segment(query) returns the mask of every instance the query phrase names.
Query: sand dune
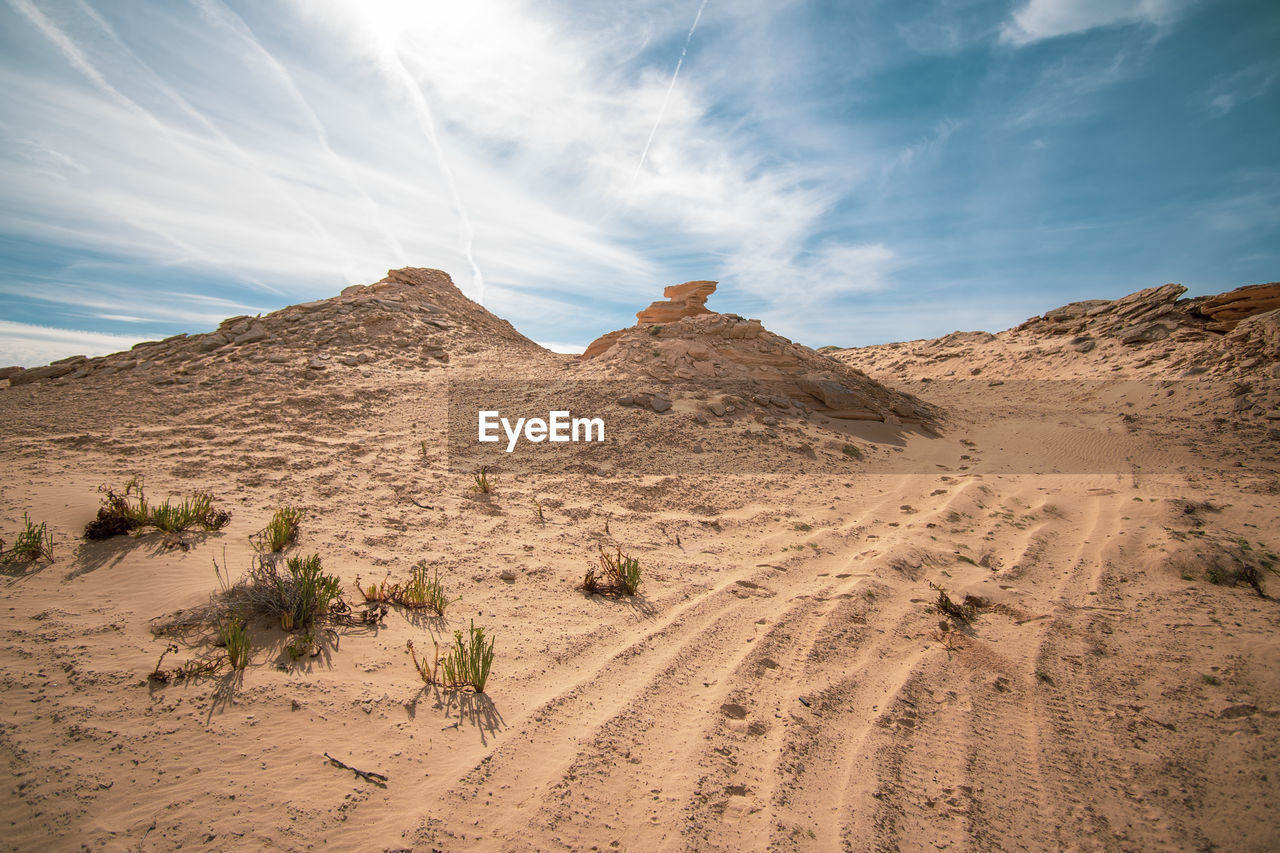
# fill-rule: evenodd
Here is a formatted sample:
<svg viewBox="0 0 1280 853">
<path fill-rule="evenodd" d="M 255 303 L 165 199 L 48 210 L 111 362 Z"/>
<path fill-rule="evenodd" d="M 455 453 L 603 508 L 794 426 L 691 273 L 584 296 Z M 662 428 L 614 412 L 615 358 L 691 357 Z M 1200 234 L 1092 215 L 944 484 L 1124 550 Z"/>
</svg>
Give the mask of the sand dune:
<svg viewBox="0 0 1280 853">
<path fill-rule="evenodd" d="M 26 512 L 54 533 L 54 558 L 4 566 L 0 814 L 8 849 L 558 850 L 1273 849 L 1277 838 L 1280 606 L 1244 581 L 1251 565 L 1274 593 L 1280 485 L 1276 313 L 1259 310 L 1222 332 L 1171 291 L 1070 311 L 1011 330 L 821 354 L 771 335 L 764 353 L 707 333 L 708 312 L 623 331 L 619 350 L 584 361 L 547 352 L 460 295 L 440 272 L 408 270 L 342 296 L 97 360 L 0 390 L 0 534 L 10 543 Z M 220 588 L 213 561 L 239 575 L 255 558 L 250 539 L 282 504 L 305 510 L 295 554 L 319 553 L 359 611 L 357 580 L 404 579 L 419 559 L 436 568 L 454 602 L 441 620 L 393 605 L 380 625 L 341 624 L 319 631 L 317 652 L 291 661 L 280 624 L 250 620 L 251 665 L 163 685 L 147 678 L 170 641 L 180 646 L 164 665 L 226 653 L 210 644 L 215 625 L 164 633 L 175 613 L 205 605 Z M 481 496 L 448 442 L 450 384 L 524 383 L 534 405 L 569 383 L 601 384 L 609 416 L 632 451 L 625 464 L 588 447 L 568 448 L 562 464 L 499 464 L 493 493 Z M 139 474 L 153 500 L 204 488 L 233 516 L 220 531 L 81 539 L 103 495 Z M 405 653 L 475 622 L 496 640 L 492 674 L 483 694 L 425 685 Z M 638 557 L 644 578 L 637 596 L 585 595 L 578 587 L 603 546 Z M 937 586 L 975 606 L 967 620 L 939 612 Z M 849 418 L 825 382 L 839 385 L 877 419 Z M 1125 344 L 1134 305 L 1139 325 L 1163 328 Z M 384 786 L 327 761 L 386 775 Z"/>
</svg>

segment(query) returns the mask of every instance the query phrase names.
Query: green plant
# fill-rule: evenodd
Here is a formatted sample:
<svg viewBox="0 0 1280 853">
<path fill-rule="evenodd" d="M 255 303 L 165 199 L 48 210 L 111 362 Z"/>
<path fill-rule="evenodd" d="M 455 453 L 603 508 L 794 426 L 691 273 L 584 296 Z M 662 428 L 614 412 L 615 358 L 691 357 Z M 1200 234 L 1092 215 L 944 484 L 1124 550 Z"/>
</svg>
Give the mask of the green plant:
<svg viewBox="0 0 1280 853">
<path fill-rule="evenodd" d="M 451 603 L 444 591 L 438 575 L 438 568 L 433 569 L 432 577 L 427 578 L 427 566 L 424 560 L 413 566 L 411 578 L 405 585 L 401 596 L 394 601 L 412 608 L 428 608 L 434 610 L 438 615 L 443 616 L 447 607 Z"/>
<path fill-rule="evenodd" d="M 489 475 L 487 466 L 482 466 L 473 476 L 474 483 L 472 488 L 474 492 L 481 494 L 490 494 L 493 488 L 496 484 L 496 478 Z"/>
<path fill-rule="evenodd" d="M 861 460 L 863 457 L 862 451 L 856 446 L 847 442 L 842 448 L 842 453 L 845 455 L 857 460 Z"/>
<path fill-rule="evenodd" d="M 384 578 L 383 582 L 364 586 L 357 577 L 357 588 L 367 602 L 385 602 L 398 604 L 413 609 L 432 609 L 440 616 L 444 616 L 446 609 L 452 602 L 445 593 L 438 574 L 438 568 L 433 569 L 430 577 L 427 573 L 427 565 L 425 561 L 421 561 L 412 568 L 410 579 L 403 584 L 390 582 Z"/>
<path fill-rule="evenodd" d="M 214 509 L 211 494 L 197 490 L 190 498 L 175 503 L 167 499 L 151 510 L 145 522 L 166 533 L 179 533 L 198 526 L 206 530 L 217 530 L 224 526 L 231 517 L 228 511 Z"/>
<path fill-rule="evenodd" d="M 455 631 L 455 642 L 453 648 L 448 651 L 440 664 L 445 685 L 454 688 L 470 686 L 478 693 L 484 692 L 494 654 L 494 639 L 489 639 L 486 646 L 484 628 L 475 628 L 473 619 L 465 642 L 461 630 Z"/>
<path fill-rule="evenodd" d="M 328 612 L 331 604 L 341 597 L 341 584 L 337 577 L 325 574 L 322 569 L 321 558 L 317 553 L 304 558 L 299 556 L 289 557 L 285 564 L 293 583 L 292 596 L 292 624 L 299 627 L 310 627 L 317 617 Z"/>
<path fill-rule="evenodd" d="M 123 491 L 102 487 L 105 494 L 96 517 L 86 525 L 84 533 L 86 539 L 102 539 L 135 531 L 150 526 L 167 533 L 179 533 L 196 526 L 208 531 L 220 530 L 230 520 L 231 512 L 214 508 L 212 495 L 204 491 L 196 491 L 189 497 L 177 503 L 169 499 L 154 507 L 148 503 L 141 478 L 134 477 L 126 485 Z"/>
<path fill-rule="evenodd" d="M 968 602 L 958 604 L 953 601 L 943 587 L 930 582 L 929 587 L 938 593 L 933 605 L 935 610 L 960 622 L 969 622 L 976 614 L 976 606 Z"/>
<path fill-rule="evenodd" d="M 812 525 L 805 523 L 797 523 L 793 525 L 793 529 L 797 531 L 803 532 L 807 532 L 812 530 Z"/>
<path fill-rule="evenodd" d="M 617 593 L 624 592 L 628 595 L 635 595 L 641 581 L 641 571 L 638 559 L 631 556 L 623 554 L 620 547 L 616 548 L 615 553 L 610 555 L 601 545 L 599 557 L 599 575 L 595 567 L 589 568 L 584 579 L 583 589 L 590 593 L 609 591 Z"/>
<path fill-rule="evenodd" d="M 336 607 L 346 607 L 341 598 L 341 582 L 337 577 L 324 573 L 320 556 L 314 554 L 306 557 L 296 556 L 286 559 L 283 570 L 279 560 L 264 556 L 256 557 L 246 575 L 232 585 L 224 584 L 221 599 L 225 611 L 244 615 L 257 614 L 278 620 L 285 631 L 310 628 L 316 621 L 326 616 Z"/>
<path fill-rule="evenodd" d="M 1220 685 L 1221 681 L 1215 676 L 1207 674 L 1202 674 L 1202 679 L 1205 684 L 1216 686 Z"/>
<path fill-rule="evenodd" d="M 18 560 L 33 561 L 42 557 L 53 560 L 53 543 L 52 534 L 47 531 L 47 524 L 43 522 L 37 526 L 30 519 L 24 511 L 24 528 L 17 536 L 12 548 L 5 550 L 0 539 L 0 562 L 10 562 Z"/>
<path fill-rule="evenodd" d="M 256 550 L 261 552 L 278 553 L 284 550 L 290 545 L 296 542 L 299 524 L 303 516 L 303 511 L 286 505 L 276 510 L 267 525 L 251 537 L 251 541 Z"/>
<path fill-rule="evenodd" d="M 1042 670 L 1036 670 L 1035 675 L 1038 681 L 1051 685 L 1054 683 L 1052 677 L 1046 672 Z"/>
<path fill-rule="evenodd" d="M 536 497 L 532 497 L 532 503 L 536 513 L 536 517 L 539 524 L 545 524 L 545 521 L 543 509 L 543 504 Z"/>
<path fill-rule="evenodd" d="M 965 555 L 956 553 L 955 557 L 960 561 L 976 566 L 978 564 L 973 559 Z"/>
<path fill-rule="evenodd" d="M 233 668 L 237 670 L 244 670 L 249 661 L 249 635 L 244 621 L 238 616 L 232 616 L 221 628 L 219 638 L 219 644 L 225 646 L 228 658 Z"/>
</svg>

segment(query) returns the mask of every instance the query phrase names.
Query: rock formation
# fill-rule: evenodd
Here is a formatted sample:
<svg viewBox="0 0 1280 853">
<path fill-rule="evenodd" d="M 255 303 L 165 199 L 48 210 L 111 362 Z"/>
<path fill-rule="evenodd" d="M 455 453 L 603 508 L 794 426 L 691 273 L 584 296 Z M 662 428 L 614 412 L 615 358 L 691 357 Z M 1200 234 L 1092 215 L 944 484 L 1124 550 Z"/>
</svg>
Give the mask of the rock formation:
<svg viewBox="0 0 1280 853">
<path fill-rule="evenodd" d="M 12 386 L 47 380 L 77 380 L 89 377 L 137 378 L 157 384 L 189 384 L 225 379 L 228 373 L 309 379 L 348 369 L 401 369 L 437 367 L 459 357 L 479 357 L 496 350 L 539 358 L 549 355 L 508 323 L 467 298 L 443 271 L 421 268 L 392 269 L 379 283 L 346 287 L 339 296 L 290 306 L 259 317 L 241 316 L 226 319 L 212 332 L 139 343 L 128 351 L 97 358 L 76 356 L 27 370 L 5 371 Z"/>
<path fill-rule="evenodd" d="M 913 397 L 890 390 L 854 368 L 766 330 L 759 320 L 708 310 L 704 304 L 716 283 L 707 281 L 672 286 L 663 291 L 671 300 L 654 304 L 637 314 L 638 325 L 608 333 L 592 343 L 580 358 L 582 375 L 610 379 L 637 378 L 673 389 L 667 393 L 678 397 L 682 384 L 702 400 L 710 389 L 723 395 L 701 414 L 719 418 L 734 413 L 758 413 L 767 424 L 785 416 L 807 417 L 812 414 L 834 419 L 876 421 L 891 425 L 933 423 L 941 416 L 937 409 Z M 656 399 L 665 411 L 671 397 L 641 395 L 632 399 L 636 405 L 649 406 Z"/>
<path fill-rule="evenodd" d="M 1210 322 L 1206 326 L 1210 331 L 1228 332 L 1234 329 L 1240 321 L 1254 315 L 1280 309 L 1280 283 L 1273 283 L 1251 285 L 1206 298 L 1196 306 L 1198 313 L 1209 318 Z"/>
<path fill-rule="evenodd" d="M 711 312 L 705 306 L 707 299 L 716 289 L 717 281 L 692 281 L 664 288 L 665 301 L 654 301 L 649 307 L 637 313 L 638 324 L 664 323 L 673 322 L 682 318 L 698 314 Z"/>
</svg>

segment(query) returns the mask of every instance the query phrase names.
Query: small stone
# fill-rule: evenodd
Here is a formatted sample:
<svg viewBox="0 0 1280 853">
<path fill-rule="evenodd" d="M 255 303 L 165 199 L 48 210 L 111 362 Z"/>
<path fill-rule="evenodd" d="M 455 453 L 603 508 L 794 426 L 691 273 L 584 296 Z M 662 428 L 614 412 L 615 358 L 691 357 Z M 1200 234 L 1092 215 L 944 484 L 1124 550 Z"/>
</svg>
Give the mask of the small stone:
<svg viewBox="0 0 1280 853">
<path fill-rule="evenodd" d="M 308 363 L 308 368 L 312 370 L 324 370 L 326 366 L 319 358 L 312 358 Z"/>
<path fill-rule="evenodd" d="M 672 401 L 663 394 L 658 394 L 653 396 L 650 401 L 650 405 L 653 411 L 657 413 L 661 413 L 669 410 L 672 406 Z"/>
<path fill-rule="evenodd" d="M 635 401 L 631 395 L 624 395 L 617 398 L 616 402 L 619 406 L 628 407 L 634 405 Z"/>
<path fill-rule="evenodd" d="M 516 572 L 512 569 L 508 568 L 501 571 L 499 575 L 500 579 L 506 582 L 511 583 L 515 581 L 517 576 Z"/>
<path fill-rule="evenodd" d="M 726 413 L 726 407 L 722 404 L 718 402 L 714 402 L 709 405 L 709 409 L 714 416 L 719 417 L 723 417 Z"/>
</svg>

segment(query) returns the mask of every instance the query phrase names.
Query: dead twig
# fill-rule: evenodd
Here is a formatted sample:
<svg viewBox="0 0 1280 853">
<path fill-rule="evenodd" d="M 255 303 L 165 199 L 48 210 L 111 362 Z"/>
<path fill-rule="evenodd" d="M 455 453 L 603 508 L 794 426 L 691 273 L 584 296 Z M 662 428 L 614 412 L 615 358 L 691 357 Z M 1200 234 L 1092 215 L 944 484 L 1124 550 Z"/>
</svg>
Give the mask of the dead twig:
<svg viewBox="0 0 1280 853">
<path fill-rule="evenodd" d="M 333 757 L 326 752 L 324 755 L 331 763 L 341 768 L 352 771 L 355 775 L 381 787 L 385 788 L 388 780 L 387 776 L 376 772 L 368 771 L 363 771 L 345 763 Z"/>
</svg>

